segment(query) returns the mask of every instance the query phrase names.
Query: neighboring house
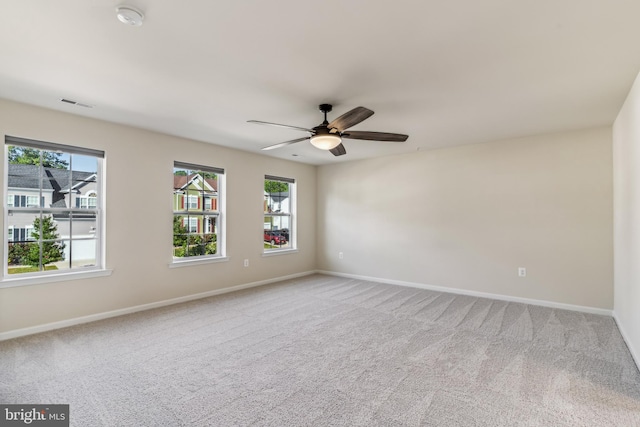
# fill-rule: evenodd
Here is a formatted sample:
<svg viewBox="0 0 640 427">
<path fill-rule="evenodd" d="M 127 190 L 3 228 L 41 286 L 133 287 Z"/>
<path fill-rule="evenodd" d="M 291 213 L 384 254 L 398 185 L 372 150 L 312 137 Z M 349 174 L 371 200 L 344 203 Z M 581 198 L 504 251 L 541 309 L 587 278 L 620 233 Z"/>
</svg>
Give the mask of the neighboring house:
<svg viewBox="0 0 640 427">
<path fill-rule="evenodd" d="M 174 195 L 173 206 L 174 212 L 182 212 L 182 224 L 191 233 L 205 234 L 216 233 L 216 224 L 217 216 L 207 216 L 202 214 L 208 212 L 214 213 L 218 211 L 218 183 L 217 179 L 209 178 L 204 178 L 199 174 L 192 174 L 188 176 L 184 175 L 174 175 L 174 183 L 173 187 Z M 193 216 L 188 215 L 193 212 Z"/>
<path fill-rule="evenodd" d="M 264 190 L 264 214 L 265 212 L 264 227 L 267 230 L 273 230 L 290 229 L 290 223 L 289 225 L 290 216 L 288 215 L 278 216 L 277 214 L 291 214 L 290 209 L 291 204 L 289 200 L 289 192 L 268 193 Z M 277 215 L 272 216 L 268 214 L 275 214 Z"/>
<path fill-rule="evenodd" d="M 87 251 L 86 260 L 95 259 L 95 244 L 92 240 L 95 236 L 97 221 L 95 213 L 88 210 L 96 208 L 98 192 L 96 180 L 96 173 L 53 168 L 43 168 L 43 177 L 40 176 L 40 167 L 36 165 L 8 164 L 8 188 L 7 205 L 10 217 L 8 224 L 8 242 L 14 242 L 32 240 L 33 221 L 37 214 L 26 212 L 11 212 L 11 208 L 17 207 L 26 208 L 72 208 L 88 209 L 87 214 L 73 213 L 73 232 L 68 212 L 60 211 L 53 214 L 54 222 L 57 226 L 57 231 L 60 239 L 65 240 L 70 239 L 72 230 L 74 241 L 74 259 L 82 260 L 82 251 Z M 65 259 L 68 259 L 69 243 L 65 248 Z M 42 195 L 40 195 L 40 179 L 42 179 Z"/>
</svg>

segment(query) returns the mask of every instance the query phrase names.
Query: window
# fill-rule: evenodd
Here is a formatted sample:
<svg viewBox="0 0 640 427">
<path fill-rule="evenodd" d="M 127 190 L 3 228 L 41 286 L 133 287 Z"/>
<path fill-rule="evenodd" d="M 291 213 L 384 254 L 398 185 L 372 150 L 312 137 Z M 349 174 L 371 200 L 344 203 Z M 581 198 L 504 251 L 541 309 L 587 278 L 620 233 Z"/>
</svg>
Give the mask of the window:
<svg viewBox="0 0 640 427">
<path fill-rule="evenodd" d="M 5 240 L 7 249 L 4 268 L 4 277 L 11 277 L 15 275 L 53 275 L 70 271 L 102 269 L 103 263 L 101 249 L 103 240 L 102 209 L 98 195 L 101 189 L 104 152 L 90 149 L 24 139 L 6 136 L 5 144 L 7 179 L 5 189 L 6 204 L 5 211 L 7 220 Z"/>
<path fill-rule="evenodd" d="M 15 195 L 9 194 L 7 199 L 8 203 L 8 206 L 13 207 L 38 207 L 38 195 Z M 41 202 L 44 203 L 44 198 Z"/>
<path fill-rule="evenodd" d="M 264 217 L 264 251 L 267 252 L 276 250 L 289 249 L 295 248 L 294 224 L 295 194 L 295 183 L 294 179 L 271 176 L 267 175 L 264 182 L 264 199 L 263 203 Z"/>
<path fill-rule="evenodd" d="M 188 209 L 193 210 L 195 210 L 199 208 L 200 195 L 194 195 L 190 194 L 189 196 L 188 194 Z"/>
<path fill-rule="evenodd" d="M 23 228 L 14 228 L 13 226 L 9 226 L 8 235 L 8 241 L 11 242 L 15 241 L 16 242 L 33 241 L 34 239 L 32 236 L 33 226 L 27 226 Z"/>
<path fill-rule="evenodd" d="M 173 220 L 173 261 L 182 261 L 186 258 L 195 259 L 220 258 L 223 256 L 222 245 L 222 231 L 220 226 L 223 214 L 220 209 L 220 199 L 224 175 L 224 170 L 219 168 L 195 165 L 175 161 L 173 172 L 173 195 L 174 205 Z"/>
<path fill-rule="evenodd" d="M 97 206 L 97 194 L 93 191 L 91 191 L 84 196 L 80 195 L 76 196 L 76 207 L 83 209 L 95 209 Z"/>
<path fill-rule="evenodd" d="M 187 229 L 189 233 L 198 233 L 198 225 L 199 219 L 197 217 L 189 216 L 191 217 L 186 217 L 182 218 L 183 220 L 183 226 Z"/>
</svg>

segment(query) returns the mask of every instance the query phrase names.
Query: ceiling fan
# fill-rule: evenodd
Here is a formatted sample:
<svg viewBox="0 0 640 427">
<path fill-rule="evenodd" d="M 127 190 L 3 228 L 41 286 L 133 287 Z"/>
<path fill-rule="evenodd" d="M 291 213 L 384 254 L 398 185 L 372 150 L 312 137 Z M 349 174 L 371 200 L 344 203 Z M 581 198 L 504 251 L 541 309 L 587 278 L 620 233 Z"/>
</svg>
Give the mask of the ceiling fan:
<svg viewBox="0 0 640 427">
<path fill-rule="evenodd" d="M 338 156 L 346 154 L 346 150 L 342 143 L 342 138 L 349 139 L 370 140 L 392 142 L 403 142 L 407 140 L 408 135 L 390 133 L 363 131 L 351 131 L 347 132 L 346 130 L 372 116 L 374 112 L 364 107 L 356 107 L 329 123 L 327 120 L 327 113 L 332 111 L 332 105 L 328 104 L 322 104 L 318 107 L 324 115 L 324 121 L 319 125 L 310 129 L 262 121 L 250 120 L 247 122 L 258 124 L 280 127 L 308 132 L 310 135 L 305 137 L 279 143 L 262 148 L 262 150 L 269 150 L 278 148 L 308 140 L 317 148 L 330 151 L 334 156 Z"/>
</svg>

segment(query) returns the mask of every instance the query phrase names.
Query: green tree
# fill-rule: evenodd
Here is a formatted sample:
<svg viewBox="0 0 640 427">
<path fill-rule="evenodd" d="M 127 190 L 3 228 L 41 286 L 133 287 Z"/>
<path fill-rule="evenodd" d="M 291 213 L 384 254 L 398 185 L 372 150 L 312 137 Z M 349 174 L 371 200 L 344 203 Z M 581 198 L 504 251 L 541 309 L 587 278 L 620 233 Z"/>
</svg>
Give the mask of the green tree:
<svg viewBox="0 0 640 427">
<path fill-rule="evenodd" d="M 53 221 L 52 216 L 45 216 L 41 218 L 35 218 L 33 224 L 33 230 L 31 235 L 36 241 L 40 241 L 40 231 L 42 231 L 42 241 L 40 244 L 36 243 L 31 245 L 25 260 L 28 265 L 40 267 L 40 256 L 42 252 L 42 265 L 44 266 L 51 263 L 64 260 L 64 249 L 66 245 L 59 241 L 53 241 L 59 238 L 57 231 L 57 226 Z"/>
<path fill-rule="evenodd" d="M 207 179 L 211 179 L 216 180 L 217 178 L 217 174 L 210 172 L 202 171 L 197 172 L 204 178 Z"/>
<path fill-rule="evenodd" d="M 18 164 L 41 165 L 41 154 L 42 156 L 42 166 L 49 168 L 67 169 L 69 165 L 67 161 L 61 158 L 62 154 L 53 152 L 45 151 L 37 149 L 25 147 L 10 146 L 8 149 L 8 160 L 10 164 Z"/>
<path fill-rule="evenodd" d="M 173 247 L 179 247 L 186 246 L 187 240 L 187 228 L 183 224 L 182 220 L 182 216 L 175 216 L 174 214 L 173 221 Z"/>
<path fill-rule="evenodd" d="M 175 172 L 174 170 L 174 175 L 179 176 L 190 176 L 194 174 L 200 174 L 203 178 L 208 179 L 217 179 L 217 174 L 212 172 L 202 171 L 189 171 L 189 174 L 187 171 L 183 170 L 176 170 Z"/>
<path fill-rule="evenodd" d="M 264 190 L 268 193 L 275 193 L 288 192 L 289 190 L 289 184 L 284 182 L 279 181 L 265 180 Z"/>
</svg>

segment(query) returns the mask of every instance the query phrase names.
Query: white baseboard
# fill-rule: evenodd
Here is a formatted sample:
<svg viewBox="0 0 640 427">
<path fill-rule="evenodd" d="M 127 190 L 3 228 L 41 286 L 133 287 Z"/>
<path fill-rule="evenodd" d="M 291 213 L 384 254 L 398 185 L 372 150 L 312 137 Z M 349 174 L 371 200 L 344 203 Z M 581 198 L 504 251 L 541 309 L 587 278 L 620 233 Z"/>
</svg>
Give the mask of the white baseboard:
<svg viewBox="0 0 640 427">
<path fill-rule="evenodd" d="M 640 371 L 640 353 L 635 349 L 623 324 L 619 319 L 614 310 L 613 317 L 620 332 L 626 344 L 628 349 L 638 368 Z"/>
<path fill-rule="evenodd" d="M 0 341 L 49 331 L 119 316 L 185 302 L 236 291 L 310 275 L 316 273 L 314 271 L 300 273 L 238 285 L 226 288 L 218 289 L 196 294 L 130 307 L 54 322 L 0 333 Z"/>
<path fill-rule="evenodd" d="M 442 292 L 472 296 L 534 305 L 582 312 L 608 316 L 613 316 L 612 310 L 561 303 L 552 301 L 540 300 L 498 294 L 474 291 L 463 289 L 431 285 L 419 283 L 372 277 L 337 272 L 317 270 L 317 273 L 322 274 L 351 278 L 395 285 L 411 287 Z"/>
</svg>

